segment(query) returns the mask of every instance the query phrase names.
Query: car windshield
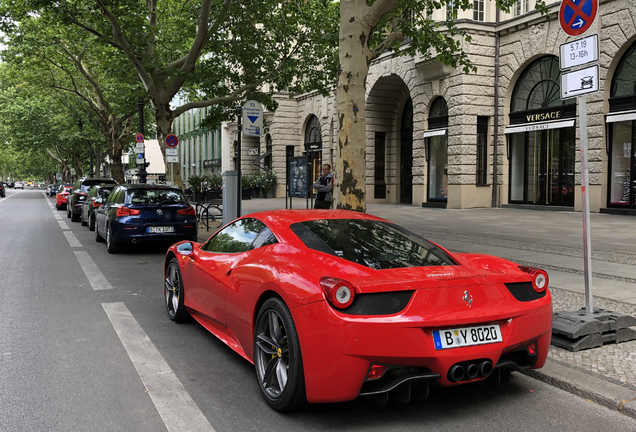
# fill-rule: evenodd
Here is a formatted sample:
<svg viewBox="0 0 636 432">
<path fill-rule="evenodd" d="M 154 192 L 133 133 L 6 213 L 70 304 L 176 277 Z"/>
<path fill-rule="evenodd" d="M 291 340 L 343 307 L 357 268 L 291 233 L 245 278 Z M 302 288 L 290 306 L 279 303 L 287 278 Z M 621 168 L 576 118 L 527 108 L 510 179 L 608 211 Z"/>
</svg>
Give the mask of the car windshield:
<svg viewBox="0 0 636 432">
<path fill-rule="evenodd" d="M 187 204 L 187 201 L 184 195 L 180 190 L 168 189 L 134 189 L 128 190 L 127 201 L 125 202 L 132 204 L 157 204 L 161 205 L 170 204 Z"/>
<path fill-rule="evenodd" d="M 380 221 L 352 219 L 333 219 L 329 220 L 315 220 L 292 224 L 290 228 L 303 242 L 309 248 L 326 253 L 378 270 L 413 267 L 452 265 L 456 264 L 443 250 L 426 240 L 396 225 Z"/>
</svg>

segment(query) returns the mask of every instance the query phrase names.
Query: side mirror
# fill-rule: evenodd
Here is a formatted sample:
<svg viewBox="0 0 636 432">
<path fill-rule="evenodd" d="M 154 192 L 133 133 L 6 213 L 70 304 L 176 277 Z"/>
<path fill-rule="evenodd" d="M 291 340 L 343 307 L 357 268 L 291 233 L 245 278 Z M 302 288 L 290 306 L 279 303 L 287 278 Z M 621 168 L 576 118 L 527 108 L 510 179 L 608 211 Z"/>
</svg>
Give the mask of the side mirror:
<svg viewBox="0 0 636 432">
<path fill-rule="evenodd" d="M 193 245 L 191 242 L 187 242 L 181 244 L 177 246 L 177 251 L 180 255 L 187 256 L 193 253 Z"/>
</svg>

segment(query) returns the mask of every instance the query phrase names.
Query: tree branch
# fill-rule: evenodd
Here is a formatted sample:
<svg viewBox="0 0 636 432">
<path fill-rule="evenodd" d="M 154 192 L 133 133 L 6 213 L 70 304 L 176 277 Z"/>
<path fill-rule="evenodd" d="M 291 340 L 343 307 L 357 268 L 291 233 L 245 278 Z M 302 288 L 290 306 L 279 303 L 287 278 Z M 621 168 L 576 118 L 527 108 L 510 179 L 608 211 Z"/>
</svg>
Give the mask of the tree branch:
<svg viewBox="0 0 636 432">
<path fill-rule="evenodd" d="M 190 72 L 194 67 L 195 62 L 200 55 L 210 36 L 217 27 L 225 20 L 229 6 L 233 3 L 233 0 L 225 0 L 223 4 L 220 8 L 221 11 L 212 24 L 208 26 L 207 23 L 210 17 L 211 4 L 210 0 L 203 0 L 201 7 L 201 13 L 199 19 L 199 23 L 196 36 L 191 48 L 187 55 L 166 65 L 166 69 L 181 68 L 182 72 Z M 191 58 L 194 54 L 194 59 Z"/>
<path fill-rule="evenodd" d="M 405 20 L 399 19 L 394 19 L 392 24 L 393 29 L 398 28 L 398 29 L 387 35 L 385 39 L 373 50 L 372 49 L 368 55 L 368 60 L 369 62 L 377 58 L 388 50 L 391 46 L 397 42 L 402 42 L 405 38 L 404 34 L 398 27 L 400 23 Z"/>
<path fill-rule="evenodd" d="M 103 40 L 110 45 L 119 49 L 122 49 L 121 45 L 114 41 L 109 39 L 104 35 L 98 31 L 80 22 L 74 18 L 71 17 L 71 22 L 83 29 Z"/>
<path fill-rule="evenodd" d="M 117 18 L 106 6 L 103 0 L 95 0 L 102 12 L 111 23 L 113 37 L 120 45 L 119 47 L 129 59 L 147 90 L 152 96 L 157 96 L 157 91 L 154 82 L 144 67 L 141 61 L 137 56 L 123 35 Z"/>
<path fill-rule="evenodd" d="M 374 4 L 368 7 L 367 15 L 366 13 L 362 20 L 371 26 L 370 29 L 376 26 L 381 18 L 388 12 L 394 8 L 398 4 L 400 0 L 377 0 Z"/>
</svg>

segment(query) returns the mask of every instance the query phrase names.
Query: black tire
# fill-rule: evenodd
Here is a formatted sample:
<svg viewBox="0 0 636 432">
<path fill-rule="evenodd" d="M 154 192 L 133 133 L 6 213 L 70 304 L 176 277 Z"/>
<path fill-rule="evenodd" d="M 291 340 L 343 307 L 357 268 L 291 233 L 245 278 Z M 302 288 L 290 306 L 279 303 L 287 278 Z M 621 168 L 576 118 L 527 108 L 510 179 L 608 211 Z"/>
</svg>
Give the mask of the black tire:
<svg viewBox="0 0 636 432">
<path fill-rule="evenodd" d="M 76 222 L 80 221 L 80 216 L 76 214 L 76 213 L 72 207 L 71 210 L 71 220 L 72 222 Z"/>
<path fill-rule="evenodd" d="M 107 250 L 109 254 L 115 254 L 119 252 L 119 248 L 117 244 L 113 241 L 111 231 L 110 225 L 107 225 L 106 230 L 106 242 Z"/>
<path fill-rule="evenodd" d="M 56 210 L 60 210 L 59 204 L 57 204 L 57 201 L 55 205 Z"/>
<path fill-rule="evenodd" d="M 306 403 L 306 395 L 303 364 L 299 340 L 292 317 L 286 305 L 280 298 L 272 297 L 265 302 L 260 309 L 256 321 L 254 336 L 254 362 L 257 380 L 262 395 L 269 406 L 278 411 L 288 411 L 300 408 Z M 285 382 L 281 384 L 281 378 L 284 378 Z"/>
<path fill-rule="evenodd" d="M 164 276 L 164 297 L 167 310 L 170 319 L 174 322 L 181 323 L 189 321 L 190 316 L 184 305 L 184 287 L 177 259 L 173 257 L 169 262 L 166 268 Z"/>
<path fill-rule="evenodd" d="M 104 242 L 104 238 L 100 235 L 98 229 L 97 224 L 95 224 L 95 241 L 98 242 Z"/>
<path fill-rule="evenodd" d="M 89 219 L 88 226 L 89 231 L 94 231 L 95 229 L 95 218 L 93 214 L 89 215 Z"/>
</svg>

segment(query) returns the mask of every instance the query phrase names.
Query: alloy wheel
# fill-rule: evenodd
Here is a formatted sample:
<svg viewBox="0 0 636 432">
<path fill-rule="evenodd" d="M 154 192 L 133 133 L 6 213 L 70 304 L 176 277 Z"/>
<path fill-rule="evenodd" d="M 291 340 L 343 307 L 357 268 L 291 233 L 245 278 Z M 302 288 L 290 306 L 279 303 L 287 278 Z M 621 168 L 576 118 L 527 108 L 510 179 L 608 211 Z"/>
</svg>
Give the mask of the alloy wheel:
<svg viewBox="0 0 636 432">
<path fill-rule="evenodd" d="M 288 381 L 289 365 L 289 350 L 287 332 L 283 321 L 279 314 L 273 309 L 269 309 L 266 313 L 266 319 L 260 319 L 257 330 L 257 345 L 259 349 L 255 354 L 255 362 L 258 379 L 261 384 L 264 391 L 268 396 L 274 399 L 279 398 L 285 390 Z"/>
<path fill-rule="evenodd" d="M 166 271 L 165 288 L 165 296 L 166 306 L 171 319 L 175 317 L 179 311 L 179 301 L 181 293 L 180 287 L 181 287 L 180 275 L 178 270 L 173 262 L 170 262 Z"/>
</svg>

